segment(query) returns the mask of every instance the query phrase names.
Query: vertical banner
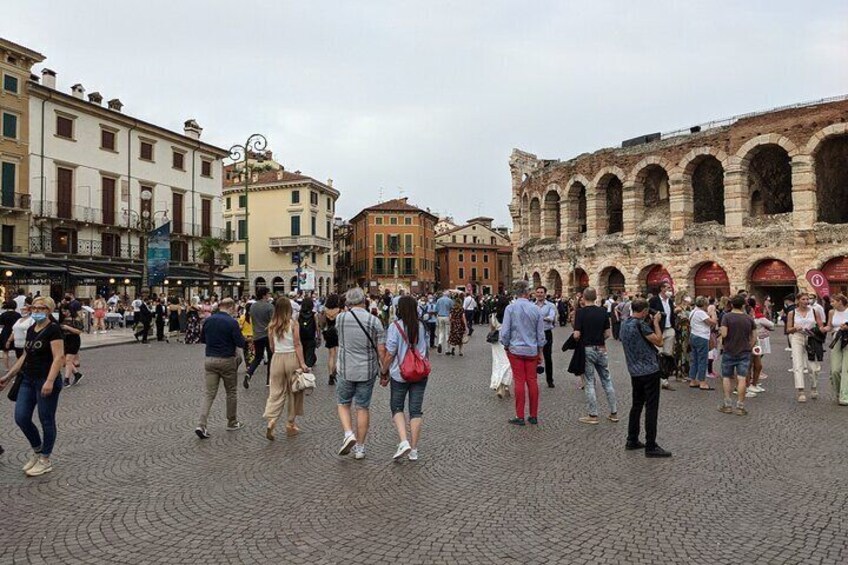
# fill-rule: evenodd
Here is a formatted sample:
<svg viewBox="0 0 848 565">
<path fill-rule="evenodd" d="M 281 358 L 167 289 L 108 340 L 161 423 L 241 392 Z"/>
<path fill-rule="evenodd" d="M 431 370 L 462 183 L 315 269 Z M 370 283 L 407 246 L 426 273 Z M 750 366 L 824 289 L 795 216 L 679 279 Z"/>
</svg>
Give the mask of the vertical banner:
<svg viewBox="0 0 848 565">
<path fill-rule="evenodd" d="M 825 275 L 819 270 L 811 270 L 806 273 L 806 278 L 814 289 L 819 298 L 823 298 L 830 295 L 829 283 Z"/>
<path fill-rule="evenodd" d="M 299 287 L 301 291 L 315 291 L 315 271 L 311 269 L 302 269 L 299 274 Z"/>
<path fill-rule="evenodd" d="M 162 284 L 167 277 L 170 258 L 170 235 L 171 223 L 167 222 L 158 228 L 148 233 L 147 255 L 148 269 L 148 277 L 147 286 Z"/>
</svg>

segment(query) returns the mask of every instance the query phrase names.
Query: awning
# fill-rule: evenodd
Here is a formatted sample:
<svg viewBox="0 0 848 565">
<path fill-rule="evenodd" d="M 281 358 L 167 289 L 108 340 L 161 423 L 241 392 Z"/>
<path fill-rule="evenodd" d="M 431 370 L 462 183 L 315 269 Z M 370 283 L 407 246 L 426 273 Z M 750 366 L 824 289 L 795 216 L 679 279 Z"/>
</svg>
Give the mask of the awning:
<svg viewBox="0 0 848 565">
<path fill-rule="evenodd" d="M 184 266 L 170 265 L 168 271 L 167 278 L 172 285 L 175 280 L 201 282 L 208 282 L 210 277 L 208 272 L 200 269 Z M 213 277 L 215 282 L 226 284 L 235 284 L 243 279 L 235 277 L 215 272 Z"/>
</svg>

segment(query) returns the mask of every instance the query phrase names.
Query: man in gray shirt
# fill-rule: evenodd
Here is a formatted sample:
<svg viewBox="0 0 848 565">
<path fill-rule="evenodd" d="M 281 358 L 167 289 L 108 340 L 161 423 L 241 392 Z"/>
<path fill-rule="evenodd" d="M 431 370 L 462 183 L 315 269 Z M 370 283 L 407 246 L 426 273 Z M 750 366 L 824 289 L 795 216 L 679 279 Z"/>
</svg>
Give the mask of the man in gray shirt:
<svg viewBox="0 0 848 565">
<path fill-rule="evenodd" d="M 253 327 L 254 359 L 250 366 L 247 368 L 243 383 L 244 388 L 248 390 L 250 381 L 254 373 L 264 358 L 267 350 L 269 364 L 272 355 L 269 342 L 267 330 L 268 326 L 274 311 L 274 307 L 269 296 L 269 289 L 265 287 L 261 287 L 257 289 L 256 300 L 250 307 L 250 319 Z M 266 387 L 268 384 L 269 374 L 266 374 Z"/>
<path fill-rule="evenodd" d="M 369 407 L 375 381 L 384 369 L 382 361 L 386 354 L 385 341 L 385 331 L 379 319 L 366 311 L 367 299 L 361 288 L 352 288 L 346 294 L 345 303 L 349 310 L 338 315 L 336 319 L 336 326 L 339 338 L 337 395 L 338 399 L 338 413 L 344 432 L 344 439 L 338 455 L 347 455 L 352 449 L 356 460 L 365 458 L 365 441 L 370 421 Z M 357 405 L 356 433 L 354 433 L 351 414 L 351 404 L 355 401 Z"/>
</svg>

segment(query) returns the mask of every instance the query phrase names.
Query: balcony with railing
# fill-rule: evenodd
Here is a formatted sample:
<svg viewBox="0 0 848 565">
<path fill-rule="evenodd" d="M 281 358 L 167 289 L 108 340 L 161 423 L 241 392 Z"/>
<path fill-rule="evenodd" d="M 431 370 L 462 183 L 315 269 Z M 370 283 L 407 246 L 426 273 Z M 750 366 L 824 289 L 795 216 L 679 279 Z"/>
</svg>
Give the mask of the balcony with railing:
<svg viewBox="0 0 848 565">
<path fill-rule="evenodd" d="M 132 246 L 132 253 L 130 253 L 130 245 L 126 243 L 116 243 L 103 245 L 103 240 L 80 239 L 75 241 L 62 242 L 63 244 L 56 243 L 48 232 L 44 237 L 35 236 L 30 238 L 30 253 L 42 253 L 63 254 L 86 257 L 122 259 L 130 259 L 137 260 L 141 259 L 140 248 L 137 244 Z"/>
<path fill-rule="evenodd" d="M 323 237 L 305 235 L 303 236 L 291 236 L 273 237 L 269 238 L 269 245 L 272 251 L 283 252 L 295 250 L 308 251 L 328 251 L 332 249 L 331 240 Z"/>
<path fill-rule="evenodd" d="M 103 222 L 103 210 L 93 207 L 73 205 L 66 202 L 40 201 L 36 201 L 32 202 L 32 212 L 36 218 L 47 218 L 63 220 L 71 222 L 102 224 Z M 114 214 L 111 219 L 113 224 L 118 222 L 118 217 Z"/>
<path fill-rule="evenodd" d="M 0 208 L 4 209 L 4 211 L 29 211 L 31 206 L 31 195 L 29 194 L 8 192 L 4 191 L 0 196 Z"/>
</svg>

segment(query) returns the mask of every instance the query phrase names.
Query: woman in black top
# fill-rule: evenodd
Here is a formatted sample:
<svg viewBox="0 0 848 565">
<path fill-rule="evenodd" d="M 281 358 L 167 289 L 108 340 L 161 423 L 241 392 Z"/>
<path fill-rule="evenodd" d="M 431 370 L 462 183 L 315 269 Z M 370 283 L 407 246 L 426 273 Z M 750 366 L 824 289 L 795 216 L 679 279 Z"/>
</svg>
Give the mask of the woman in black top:
<svg viewBox="0 0 848 565">
<path fill-rule="evenodd" d="M 60 309 L 59 324 L 64 336 L 65 368 L 64 386 L 76 385 L 81 380 L 83 376 L 79 369 L 80 365 L 79 353 L 81 345 L 81 337 L 83 325 L 78 316 L 72 315 L 70 310 L 67 305 L 63 305 Z"/>
<path fill-rule="evenodd" d="M 13 326 L 18 319 L 22 316 L 16 311 L 17 305 L 13 300 L 7 300 L 3 305 L 4 310 L 0 317 L 0 325 L 2 325 L 2 330 L 0 330 L 0 342 L 5 359 L 5 367 L 8 372 L 10 366 L 10 352 L 11 348 L 8 343 L 11 335 Z"/>
<path fill-rule="evenodd" d="M 15 407 L 15 420 L 34 450 L 23 469 L 28 476 L 38 476 L 52 471 L 51 455 L 56 437 L 56 425 L 55 418 L 59 395 L 63 385 L 59 376 L 64 360 L 64 348 L 62 330 L 52 319 L 52 312 L 55 308 L 55 302 L 49 297 L 34 298 L 31 310 L 35 324 L 29 328 L 23 355 L 0 380 L 0 391 L 16 374 L 20 380 Z M 36 406 L 43 431 L 43 437 L 31 419 Z"/>
<path fill-rule="evenodd" d="M 300 326 L 300 338 L 303 348 L 303 353 L 305 362 L 308 367 L 313 367 L 317 362 L 316 352 L 317 340 L 317 326 L 314 311 L 313 312 L 314 304 L 311 298 L 307 297 L 302 300 L 300 312 L 298 316 L 298 322 Z"/>
</svg>

